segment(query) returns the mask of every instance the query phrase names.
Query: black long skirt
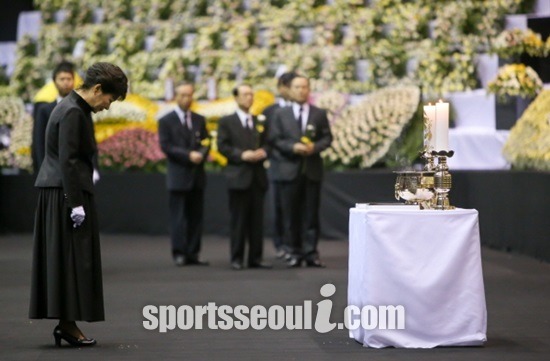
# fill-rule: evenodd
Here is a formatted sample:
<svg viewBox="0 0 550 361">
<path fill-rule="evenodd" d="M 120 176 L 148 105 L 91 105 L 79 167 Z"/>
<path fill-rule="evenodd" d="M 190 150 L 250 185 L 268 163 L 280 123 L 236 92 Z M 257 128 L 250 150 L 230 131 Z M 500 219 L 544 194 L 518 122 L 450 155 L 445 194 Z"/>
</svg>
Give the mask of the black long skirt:
<svg viewBox="0 0 550 361">
<path fill-rule="evenodd" d="M 87 217 L 81 226 L 74 228 L 70 216 L 71 210 L 68 206 L 62 188 L 40 188 L 35 218 L 31 295 L 29 317 L 33 319 L 58 319 L 70 321 L 104 321 L 104 311 L 99 233 L 96 208 L 93 195 L 84 192 L 84 209 Z"/>
</svg>

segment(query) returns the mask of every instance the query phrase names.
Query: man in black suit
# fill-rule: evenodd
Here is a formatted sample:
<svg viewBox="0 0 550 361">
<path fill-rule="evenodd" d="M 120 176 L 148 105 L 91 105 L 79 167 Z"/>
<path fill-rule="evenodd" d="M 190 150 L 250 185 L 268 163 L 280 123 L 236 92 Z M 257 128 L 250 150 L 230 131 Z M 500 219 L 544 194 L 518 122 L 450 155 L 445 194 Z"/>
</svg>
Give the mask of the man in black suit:
<svg viewBox="0 0 550 361">
<path fill-rule="evenodd" d="M 327 116 L 326 111 L 309 104 L 308 100 L 310 92 L 309 80 L 302 76 L 296 76 L 291 82 L 290 92 L 294 103 L 292 107 L 282 108 L 276 112 L 269 135 L 270 142 L 273 146 L 271 163 L 273 178 L 280 188 L 283 212 L 284 242 L 290 246 L 292 255 L 288 261 L 288 267 L 300 267 L 304 259 L 308 267 L 324 267 L 319 258 L 317 247 L 319 235 L 319 213 L 321 184 L 323 177 L 323 163 L 320 153 L 329 147 L 332 141 L 332 136 Z"/>
<path fill-rule="evenodd" d="M 172 255 L 176 266 L 191 265 L 208 265 L 208 262 L 199 260 L 199 254 L 201 243 L 203 220 L 204 189 L 206 184 L 204 165 L 210 146 L 204 117 L 189 110 L 193 100 L 194 86 L 189 83 L 181 83 L 176 86 L 174 91 L 177 107 L 159 120 L 159 140 L 162 151 L 166 154 L 168 162 L 167 185 L 169 192 L 169 200 Z"/>
<path fill-rule="evenodd" d="M 45 156 L 45 137 L 47 124 L 54 107 L 66 96 L 74 89 L 74 65 L 69 62 L 61 62 L 56 67 L 53 72 L 52 76 L 54 84 L 58 92 L 58 96 L 56 100 L 50 103 L 41 102 L 34 105 L 34 120 L 31 151 L 32 153 L 33 165 L 35 172 L 38 172 Z"/>
<path fill-rule="evenodd" d="M 274 181 L 271 168 L 268 171 L 268 177 L 270 181 L 269 189 L 273 219 L 273 242 L 276 252 L 276 257 L 281 258 L 288 254 L 289 249 L 288 246 L 283 244 L 283 232 L 282 209 L 280 194 L 278 183 Z M 294 72 L 287 72 L 279 76 L 277 86 L 280 98 L 277 102 L 265 109 L 263 113 L 266 118 L 267 129 L 269 130 L 271 122 L 272 124 L 274 117 L 277 110 L 284 107 L 291 106 L 292 102 L 290 98 L 290 84 L 292 80 L 297 74 Z"/>
<path fill-rule="evenodd" d="M 251 87 L 243 84 L 233 89 L 233 94 L 238 107 L 235 113 L 220 119 L 218 130 L 218 149 L 228 160 L 228 164 L 224 170 L 227 180 L 229 192 L 230 223 L 231 267 L 236 270 L 241 270 L 243 266 L 246 239 L 248 239 L 248 268 L 271 268 L 271 265 L 262 262 L 263 244 L 263 214 L 264 196 L 268 186 L 266 173 L 263 163 L 267 156 L 268 149 L 266 143 L 264 126 L 248 112 L 253 102 L 253 91 Z"/>
</svg>

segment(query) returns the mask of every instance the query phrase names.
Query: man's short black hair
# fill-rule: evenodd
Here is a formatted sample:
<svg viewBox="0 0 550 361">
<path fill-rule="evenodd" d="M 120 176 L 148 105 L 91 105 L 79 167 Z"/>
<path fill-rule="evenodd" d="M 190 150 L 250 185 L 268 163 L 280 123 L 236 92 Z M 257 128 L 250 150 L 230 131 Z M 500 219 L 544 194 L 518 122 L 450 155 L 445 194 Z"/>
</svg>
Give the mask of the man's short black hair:
<svg viewBox="0 0 550 361">
<path fill-rule="evenodd" d="M 55 82 L 55 80 L 58 74 L 64 72 L 73 74 L 73 78 L 74 77 L 75 67 L 73 63 L 66 61 L 61 61 L 55 68 L 52 73 L 52 78 Z"/>
<path fill-rule="evenodd" d="M 239 91 L 238 91 L 240 87 L 245 86 L 250 87 L 252 90 L 252 86 L 249 84 L 245 83 L 241 83 L 233 88 L 232 93 L 234 97 L 237 97 L 239 95 Z"/>
<path fill-rule="evenodd" d="M 277 87 L 284 86 L 289 87 L 291 83 L 292 80 L 298 75 L 296 72 L 292 71 L 288 72 L 286 72 L 281 75 L 278 79 Z"/>
</svg>

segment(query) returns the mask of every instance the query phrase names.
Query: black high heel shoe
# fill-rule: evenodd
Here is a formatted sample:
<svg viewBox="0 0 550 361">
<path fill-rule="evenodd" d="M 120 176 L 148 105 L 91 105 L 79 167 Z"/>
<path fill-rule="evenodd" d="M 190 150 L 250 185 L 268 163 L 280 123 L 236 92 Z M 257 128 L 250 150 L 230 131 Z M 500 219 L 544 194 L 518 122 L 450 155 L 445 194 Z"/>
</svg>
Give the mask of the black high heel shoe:
<svg viewBox="0 0 550 361">
<path fill-rule="evenodd" d="M 53 332 L 53 335 L 55 340 L 55 344 L 57 347 L 61 347 L 61 338 L 67 342 L 71 345 L 77 347 L 81 347 L 92 346 L 97 343 L 95 339 L 84 338 L 82 339 L 77 338 L 70 334 L 64 331 L 58 326 L 56 326 Z"/>
</svg>

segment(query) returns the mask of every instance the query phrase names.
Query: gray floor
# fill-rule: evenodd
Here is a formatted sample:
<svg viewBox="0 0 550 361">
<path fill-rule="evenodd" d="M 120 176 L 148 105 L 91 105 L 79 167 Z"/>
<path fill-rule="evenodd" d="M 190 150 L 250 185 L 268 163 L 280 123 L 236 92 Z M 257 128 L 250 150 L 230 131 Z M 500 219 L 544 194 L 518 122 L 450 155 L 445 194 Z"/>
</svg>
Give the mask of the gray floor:
<svg viewBox="0 0 550 361">
<path fill-rule="evenodd" d="M 274 260 L 274 270 L 247 270 L 236 272 L 229 269 L 227 240 L 217 237 L 205 237 L 202 255 L 211 261 L 211 267 L 174 267 L 168 254 L 168 237 L 106 235 L 102 236 L 102 247 L 106 314 L 107 322 L 79 324 L 86 334 L 98 340 L 98 346 L 88 349 L 54 348 L 51 332 L 56 321 L 27 319 L 32 241 L 31 235 L 0 236 L 0 360 L 264 360 L 543 360 L 548 360 L 550 354 L 550 264 L 521 256 L 483 249 L 483 265 L 488 312 L 488 343 L 483 347 L 422 349 L 368 349 L 349 339 L 345 330 L 336 330 L 323 335 L 313 330 L 290 331 L 286 330 L 179 330 L 163 333 L 144 330 L 142 310 L 145 305 L 206 305 L 209 301 L 221 305 L 300 305 L 305 300 L 320 301 L 319 287 L 329 282 L 336 286 L 336 293 L 332 298 L 337 312 L 345 307 L 347 280 L 347 241 L 322 241 L 320 248 L 327 269 L 286 269 L 273 258 L 272 248 L 266 240 L 266 259 Z M 343 316 L 336 315 L 335 321 L 343 321 Z"/>
</svg>

